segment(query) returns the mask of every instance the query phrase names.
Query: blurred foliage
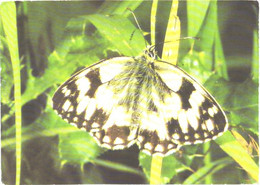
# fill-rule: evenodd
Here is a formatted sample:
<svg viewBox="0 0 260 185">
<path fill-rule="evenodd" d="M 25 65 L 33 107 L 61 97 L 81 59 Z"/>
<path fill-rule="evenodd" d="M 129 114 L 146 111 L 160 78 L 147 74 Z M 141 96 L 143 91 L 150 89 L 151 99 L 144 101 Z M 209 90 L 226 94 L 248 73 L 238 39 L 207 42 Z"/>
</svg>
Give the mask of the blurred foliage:
<svg viewBox="0 0 260 185">
<path fill-rule="evenodd" d="M 19 51 L 21 58 L 23 119 L 22 136 L 22 173 L 21 179 L 23 184 L 84 183 L 147 183 L 145 176 L 149 177 L 151 157 L 139 152 L 137 145 L 121 151 L 107 151 L 99 147 L 88 133 L 76 129 L 68 124 L 56 115 L 51 107 L 51 97 L 58 86 L 77 70 L 103 59 L 121 55 L 130 56 L 135 56 L 141 53 L 145 47 L 145 40 L 150 41 L 149 34 L 143 38 L 127 8 L 131 8 L 135 13 L 144 32 L 149 33 L 151 1 L 146 1 L 85 1 L 80 2 L 17 2 L 19 41 Z M 249 143 L 258 143 L 258 39 L 257 35 L 258 2 L 210 2 L 180 1 L 178 13 L 181 23 L 181 36 L 197 36 L 201 40 L 181 40 L 178 65 L 204 84 L 218 101 L 226 112 L 231 126 Z M 183 147 L 180 151 L 163 159 L 163 183 L 205 183 L 205 178 L 211 176 L 211 183 L 254 183 L 255 181 L 228 156 L 219 147 L 215 142 L 211 142 L 209 151 L 203 151 L 203 144 Z M 15 138 L 12 73 L 10 59 L 1 24 L 0 25 L 0 44 L 2 76 L 1 80 L 2 150 L 2 181 L 6 184 L 13 184 L 15 173 Z M 170 1 L 159 1 L 156 28 L 156 43 L 163 41 L 168 18 Z M 252 146 L 250 154 L 258 164 L 257 152 Z M 204 156 L 211 154 L 212 163 L 204 163 Z M 160 55 L 162 49 L 160 44 L 157 49 Z"/>
</svg>

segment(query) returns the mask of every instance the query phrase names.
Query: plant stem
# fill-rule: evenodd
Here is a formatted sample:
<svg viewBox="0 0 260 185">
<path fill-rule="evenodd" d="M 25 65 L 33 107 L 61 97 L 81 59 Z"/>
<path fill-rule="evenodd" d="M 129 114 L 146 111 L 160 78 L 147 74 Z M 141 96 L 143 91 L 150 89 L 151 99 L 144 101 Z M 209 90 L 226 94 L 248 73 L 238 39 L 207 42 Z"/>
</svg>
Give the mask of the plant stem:
<svg viewBox="0 0 260 185">
<path fill-rule="evenodd" d="M 203 147 L 204 153 L 207 153 L 204 159 L 204 166 L 206 166 L 210 165 L 211 161 L 211 153 L 209 152 L 208 151 L 210 147 L 210 142 L 206 142 L 208 143 L 204 143 Z M 205 184 L 212 184 L 212 177 L 211 175 L 207 175 L 205 178 Z"/>
<path fill-rule="evenodd" d="M 158 155 L 154 155 L 152 156 L 151 169 L 150 180 L 150 184 L 161 184 L 161 171 L 162 167 L 163 157 Z"/>
<path fill-rule="evenodd" d="M 155 45 L 155 38 L 156 22 L 156 17 L 158 5 L 158 0 L 153 0 L 151 12 L 151 17 L 150 22 L 151 20 L 151 45 Z"/>
<path fill-rule="evenodd" d="M 1 11 L 3 27 L 8 45 L 12 64 L 13 71 L 14 89 L 15 110 L 15 114 L 16 136 L 16 185 L 20 185 L 21 165 L 21 112 L 21 91 L 20 64 L 19 60 L 18 43 L 17 29 L 16 14 L 16 9 L 15 2 L 6 2 L 1 5 Z"/>
</svg>

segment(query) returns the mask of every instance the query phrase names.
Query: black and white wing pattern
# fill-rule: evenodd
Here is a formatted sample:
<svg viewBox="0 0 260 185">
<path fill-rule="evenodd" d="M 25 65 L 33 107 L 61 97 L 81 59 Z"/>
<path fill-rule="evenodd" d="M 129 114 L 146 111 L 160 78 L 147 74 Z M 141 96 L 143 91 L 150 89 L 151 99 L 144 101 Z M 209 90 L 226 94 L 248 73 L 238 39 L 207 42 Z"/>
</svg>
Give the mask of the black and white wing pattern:
<svg viewBox="0 0 260 185">
<path fill-rule="evenodd" d="M 141 122 L 137 139 L 137 143 L 142 150 L 149 154 L 157 154 L 168 155 L 183 145 L 203 143 L 216 138 L 224 133 L 228 128 L 228 124 L 226 116 L 214 98 L 194 79 L 181 69 L 169 63 L 156 60 L 154 63 L 154 69 L 158 80 L 153 88 L 152 97 L 152 101 L 148 106 L 152 107 L 152 111 L 144 112 L 147 114 Z"/>
<path fill-rule="evenodd" d="M 119 82 L 116 78 L 125 70 L 125 64 L 134 62 L 133 58 L 129 57 L 120 57 L 102 61 L 80 71 L 74 75 L 58 88 L 53 97 L 53 107 L 62 118 L 71 124 L 81 129 L 89 132 L 101 146 L 111 149 L 122 149 L 130 146 L 135 143 L 137 129 L 137 125 L 131 125 L 131 115 L 126 113 L 126 108 L 120 105 L 119 98 L 115 91 L 114 87 L 110 85 L 112 80 Z"/>
<path fill-rule="evenodd" d="M 102 146 L 111 149 L 123 149 L 136 143 L 141 150 L 149 154 L 168 155 L 179 149 L 180 146 L 187 144 L 193 144 L 205 142 L 220 136 L 228 127 L 226 116 L 218 104 L 210 94 L 196 81 L 181 69 L 166 62 L 151 59 L 146 56 L 138 57 L 118 57 L 102 61 L 78 72 L 62 85 L 59 88 L 54 95 L 53 100 L 53 107 L 63 119 L 67 120 L 69 123 L 89 132 L 97 141 Z"/>
</svg>

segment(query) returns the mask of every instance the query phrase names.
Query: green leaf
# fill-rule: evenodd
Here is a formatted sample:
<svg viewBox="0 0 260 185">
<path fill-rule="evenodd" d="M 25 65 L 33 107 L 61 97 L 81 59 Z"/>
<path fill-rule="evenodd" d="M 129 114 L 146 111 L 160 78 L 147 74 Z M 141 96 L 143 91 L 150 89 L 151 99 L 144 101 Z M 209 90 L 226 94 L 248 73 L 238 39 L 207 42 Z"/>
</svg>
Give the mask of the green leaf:
<svg viewBox="0 0 260 185">
<path fill-rule="evenodd" d="M 215 38 L 215 34 L 218 27 L 217 20 L 217 1 L 210 1 L 208 9 L 207 15 L 204 19 L 204 21 L 199 32 L 197 36 L 201 39 L 195 43 L 197 44 L 194 46 L 197 46 L 203 51 L 207 53 L 212 53 L 212 47 L 214 43 Z"/>
<path fill-rule="evenodd" d="M 209 6 L 210 0 L 205 0 L 207 1 L 187 1 L 187 9 L 188 27 L 188 36 L 192 36 L 193 37 L 197 36 L 198 33 L 201 28 L 202 24 L 203 24 L 203 20 L 205 19 L 207 11 Z"/>
<path fill-rule="evenodd" d="M 121 16 L 106 16 L 99 14 L 94 14 L 96 15 L 92 15 L 88 16 L 88 18 L 95 26 L 98 30 L 103 36 L 105 38 L 116 48 L 118 49 L 119 53 L 123 54 L 127 56 L 136 56 L 140 54 L 145 48 L 145 41 L 141 33 L 140 32 L 128 19 Z M 133 35 L 132 39 L 131 40 L 132 33 Z"/>
<path fill-rule="evenodd" d="M 223 106 L 224 110 L 229 111 L 232 106 L 232 102 L 231 100 L 237 84 L 226 80 L 222 77 L 216 74 L 214 74 L 210 76 L 204 84 L 204 86 L 213 96 L 221 106 L 222 108 Z"/>
<path fill-rule="evenodd" d="M 98 13 L 106 14 L 119 15 L 126 17 L 132 13 L 128 10 L 126 9 L 130 8 L 133 12 L 143 1 L 144 0 L 140 0 L 138 1 L 105 1 L 100 8 L 99 7 Z"/>
<path fill-rule="evenodd" d="M 26 38 L 30 39 L 30 43 L 34 49 L 33 50 L 35 53 L 35 64 L 39 66 L 43 65 L 39 62 L 43 62 L 41 59 L 42 57 L 47 58 L 48 56 L 53 50 L 64 38 L 62 33 L 64 32 L 67 23 L 71 18 L 79 16 L 93 13 L 97 11 L 98 7 L 94 1 L 85 1 L 77 2 L 69 1 L 65 2 L 43 1 L 37 2 L 24 2 L 20 4 L 19 8 L 26 7 L 24 11 L 26 11 L 25 15 L 28 17 L 26 23 L 26 29 L 28 29 L 27 33 Z"/>
<path fill-rule="evenodd" d="M 80 130 L 70 125 L 59 117 L 53 110 L 50 106 L 47 106 L 44 114 L 39 117 L 35 123 L 23 128 L 23 134 L 22 140 L 23 142 L 37 137 L 48 136 L 48 137 L 53 136 L 59 135 L 59 144 L 58 146 L 60 158 L 62 160 L 62 164 L 69 163 L 74 163 L 82 165 L 87 162 L 89 162 L 101 154 L 102 150 L 97 144 L 95 140 L 85 131 Z M 2 141 L 2 147 L 13 146 L 15 143 L 15 138 L 7 139 Z"/>
<path fill-rule="evenodd" d="M 200 40 L 196 41 L 195 46 L 194 45 L 195 50 L 202 51 L 202 53 L 204 56 L 204 60 L 201 61 L 203 66 L 206 67 L 207 71 L 213 70 L 212 69 L 213 59 L 213 55 L 212 50 L 213 52 L 213 46 L 215 38 L 216 30 L 218 29 L 217 22 L 217 1 L 210 1 L 209 6 L 207 11 L 207 15 L 204 19 L 203 23 L 198 34 L 196 35 L 198 36 Z M 190 2 L 193 3 L 198 3 L 196 2 Z"/>
<path fill-rule="evenodd" d="M 231 100 L 233 103 L 231 118 L 232 123 L 236 125 L 242 126 L 245 130 L 249 130 L 253 132 L 258 135 L 258 94 L 259 96 L 258 89 L 258 85 L 253 81 L 249 79 L 237 86 L 235 92 L 234 92 Z"/>
<path fill-rule="evenodd" d="M 59 154 L 62 161 L 62 164 L 67 163 L 72 163 L 82 165 L 85 163 L 89 162 L 95 158 L 101 153 L 101 148 L 97 145 L 96 141 L 86 132 L 78 129 L 74 133 L 64 134 L 60 134 L 59 137 Z"/>
<path fill-rule="evenodd" d="M 203 52 L 199 52 L 193 51 L 192 53 L 188 53 L 187 55 L 183 57 L 180 63 L 181 67 L 182 68 L 190 75 L 193 77 L 194 77 L 202 84 L 212 75 L 212 71 L 208 69 L 208 64 L 205 64 L 206 58 L 205 53 Z"/>
<path fill-rule="evenodd" d="M 229 118 L 229 122 L 233 125 L 242 126 L 244 130 L 249 130 L 253 132 L 258 135 L 258 86 L 253 81 L 249 79 L 242 83 L 236 83 L 228 81 L 223 78 L 216 75 L 212 75 L 206 82 L 204 85 L 215 98 L 224 109 L 225 111 L 229 112 L 228 116 Z"/>
<path fill-rule="evenodd" d="M 48 105 L 44 112 L 34 123 L 29 125 L 22 128 L 22 142 L 24 142 L 31 139 L 39 137 L 48 137 L 55 136 L 62 133 L 69 133 L 77 131 L 77 129 L 67 123 L 58 116 L 57 115 L 52 108 Z M 14 129 L 10 129 L 10 133 L 9 131 L 7 135 L 6 133 L 3 138 L 1 148 L 7 147 L 12 147 L 15 143 L 15 139 L 14 135 L 15 131 Z"/>
<path fill-rule="evenodd" d="M 100 56 L 104 55 L 104 52 L 107 46 L 107 42 L 103 39 L 98 37 L 89 37 L 82 35 L 77 35 L 73 36 L 69 35 L 63 42 L 48 58 L 49 62 L 48 67 L 45 71 L 44 75 L 38 78 L 31 75 L 31 71 L 29 68 L 29 78 L 27 82 L 27 86 L 26 90 L 22 96 L 23 104 L 35 98 L 44 91 L 48 88 L 57 83 L 60 83 L 66 80 L 78 67 L 92 64 L 94 62 L 99 60 Z M 68 30 L 78 30 L 78 25 L 82 25 L 81 26 L 79 31 L 81 34 L 83 26 L 86 22 L 86 20 L 81 18 L 76 19 L 72 19 L 72 21 L 68 23 Z M 57 71 L 62 71 L 62 73 L 57 73 Z"/>
<path fill-rule="evenodd" d="M 214 57 L 215 65 L 215 70 L 219 76 L 223 77 L 224 79 L 228 80 L 228 74 L 227 67 L 223 50 L 220 36 L 219 30 L 216 31 L 215 42 L 215 52 L 214 50 L 215 56 L 214 54 L 215 58 Z"/>
</svg>

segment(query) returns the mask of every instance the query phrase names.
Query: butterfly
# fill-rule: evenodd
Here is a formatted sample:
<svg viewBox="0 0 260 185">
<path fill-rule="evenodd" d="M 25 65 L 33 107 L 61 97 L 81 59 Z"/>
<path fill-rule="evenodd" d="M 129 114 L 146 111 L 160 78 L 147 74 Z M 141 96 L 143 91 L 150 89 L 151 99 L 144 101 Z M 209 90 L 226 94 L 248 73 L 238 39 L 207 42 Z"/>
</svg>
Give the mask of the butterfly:
<svg viewBox="0 0 260 185">
<path fill-rule="evenodd" d="M 142 151 L 150 155 L 158 155 L 165 156 L 174 152 L 184 145 L 203 143 L 216 138 L 224 133 L 228 128 L 228 122 L 224 112 L 216 101 L 203 86 L 192 77 L 180 68 L 165 61 L 157 59 L 154 47 L 148 47 L 140 56 L 134 57 L 116 57 L 100 61 L 76 73 L 58 88 L 53 97 L 53 109 L 65 120 L 69 123 L 91 134 L 100 146 L 114 150 L 123 149 L 131 146 L 136 143 Z"/>
</svg>

